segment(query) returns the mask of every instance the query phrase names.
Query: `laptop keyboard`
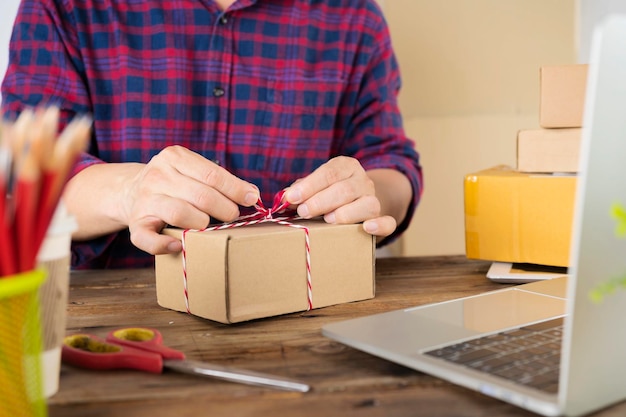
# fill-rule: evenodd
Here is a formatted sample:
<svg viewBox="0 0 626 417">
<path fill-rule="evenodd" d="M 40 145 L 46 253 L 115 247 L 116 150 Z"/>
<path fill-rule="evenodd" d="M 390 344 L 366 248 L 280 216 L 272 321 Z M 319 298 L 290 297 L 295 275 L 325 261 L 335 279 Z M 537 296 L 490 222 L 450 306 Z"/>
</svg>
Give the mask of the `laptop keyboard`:
<svg viewBox="0 0 626 417">
<path fill-rule="evenodd" d="M 470 340 L 429 351 L 425 354 L 456 363 L 550 393 L 557 393 L 559 374 L 563 319 L 559 318 Z"/>
</svg>

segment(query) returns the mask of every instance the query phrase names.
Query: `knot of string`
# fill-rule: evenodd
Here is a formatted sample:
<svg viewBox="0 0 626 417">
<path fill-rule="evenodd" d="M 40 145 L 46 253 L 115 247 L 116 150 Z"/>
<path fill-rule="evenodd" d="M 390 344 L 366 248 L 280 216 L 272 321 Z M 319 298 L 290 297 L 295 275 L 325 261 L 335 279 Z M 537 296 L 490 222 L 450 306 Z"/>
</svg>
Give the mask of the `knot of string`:
<svg viewBox="0 0 626 417">
<path fill-rule="evenodd" d="M 236 220 L 242 220 L 246 219 L 248 220 L 263 219 L 268 221 L 275 220 L 274 215 L 286 214 L 289 204 L 287 201 L 283 201 L 285 191 L 283 190 L 279 192 L 274 196 L 273 204 L 269 209 L 265 206 L 260 198 L 254 206 L 256 211 L 250 215 L 241 217 Z M 293 215 L 292 216 L 288 216 L 288 218 L 294 218 L 297 216 Z"/>
</svg>

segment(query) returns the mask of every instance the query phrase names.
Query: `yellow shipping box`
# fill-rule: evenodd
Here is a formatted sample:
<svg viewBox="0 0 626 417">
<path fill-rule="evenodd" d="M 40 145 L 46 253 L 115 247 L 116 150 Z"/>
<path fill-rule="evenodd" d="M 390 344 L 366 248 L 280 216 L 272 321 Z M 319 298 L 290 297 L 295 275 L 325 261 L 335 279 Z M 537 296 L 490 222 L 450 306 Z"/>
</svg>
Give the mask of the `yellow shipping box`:
<svg viewBox="0 0 626 417">
<path fill-rule="evenodd" d="M 464 183 L 465 227 L 466 254 L 468 258 L 503 262 L 526 263 L 564 267 L 569 266 L 570 245 L 576 185 L 576 176 L 527 174 L 516 171 L 507 166 L 500 166 L 466 175 Z"/>
<path fill-rule="evenodd" d="M 544 128 L 559 128 L 582 127 L 583 112 L 585 99 L 588 64 L 576 64 L 575 65 L 545 66 L 540 69 L 540 126 Z"/>
<path fill-rule="evenodd" d="M 308 310 L 307 255 L 304 230 L 274 223 L 264 223 L 228 229 L 198 232 L 188 231 L 185 236 L 188 305 L 191 314 L 223 323 L 233 323 L 283 314 Z M 373 298 L 375 290 L 375 239 L 363 231 L 361 224 L 345 225 L 331 225 L 319 220 L 294 220 L 294 224 L 305 226 L 309 229 L 310 251 L 311 300 L 313 308 Z M 183 253 L 175 255 L 156 255 L 156 282 L 158 303 L 165 308 L 187 312 L 183 274 Z M 181 239 L 182 229 L 165 229 L 164 233 Z"/>
<path fill-rule="evenodd" d="M 548 173 L 552 172 L 574 173 L 578 172 L 582 131 L 582 128 L 563 128 L 559 129 L 541 129 L 519 130 L 517 138 L 517 170 L 521 172 Z"/>
</svg>

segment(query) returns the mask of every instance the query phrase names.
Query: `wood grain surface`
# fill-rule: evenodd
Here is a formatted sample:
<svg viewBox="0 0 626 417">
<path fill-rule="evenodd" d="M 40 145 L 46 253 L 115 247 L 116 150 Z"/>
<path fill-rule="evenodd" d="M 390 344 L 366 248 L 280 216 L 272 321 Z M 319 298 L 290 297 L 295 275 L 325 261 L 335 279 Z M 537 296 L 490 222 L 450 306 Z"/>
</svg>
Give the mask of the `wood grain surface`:
<svg viewBox="0 0 626 417">
<path fill-rule="evenodd" d="M 342 345 L 322 336 L 321 327 L 327 323 L 365 315 L 471 295 L 503 287 L 484 278 L 490 263 L 457 257 L 388 258 L 377 260 L 375 299 L 232 325 L 225 325 L 162 308 L 157 304 L 153 270 L 120 270 L 72 272 L 69 299 L 67 333 L 86 332 L 101 336 L 116 328 L 128 326 L 144 326 L 157 328 L 162 332 L 165 344 L 185 352 L 187 358 L 294 378 L 310 384 L 313 389 L 307 393 L 294 393 L 169 372 L 155 375 L 136 371 L 90 371 L 62 365 L 60 391 L 49 400 L 50 417 L 161 416 L 191 417 L 206 416 L 433 416 L 532 416 L 532 413 Z M 602 411 L 596 416 L 609 417 L 626 415 L 626 403 Z"/>
</svg>

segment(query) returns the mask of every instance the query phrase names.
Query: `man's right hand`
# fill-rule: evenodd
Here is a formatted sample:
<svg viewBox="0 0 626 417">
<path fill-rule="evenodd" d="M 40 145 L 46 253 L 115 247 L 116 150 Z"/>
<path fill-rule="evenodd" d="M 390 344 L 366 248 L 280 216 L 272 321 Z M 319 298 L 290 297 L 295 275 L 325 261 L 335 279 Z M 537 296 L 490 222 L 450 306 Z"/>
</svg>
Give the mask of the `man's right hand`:
<svg viewBox="0 0 626 417">
<path fill-rule="evenodd" d="M 129 227 L 132 244 L 151 254 L 175 253 L 182 249 L 180 240 L 159 233 L 167 225 L 188 229 L 200 229 L 207 226 L 212 217 L 226 222 L 234 220 L 239 214 L 238 206 L 253 206 L 259 198 L 259 191 L 254 185 L 236 177 L 223 168 L 198 154 L 180 146 L 171 146 L 163 150 L 146 164 L 99 164 L 88 167 L 75 176 L 68 184 L 64 198 L 69 210 L 77 217 L 79 229 L 73 238 L 77 240 L 86 240 Z"/>
</svg>

